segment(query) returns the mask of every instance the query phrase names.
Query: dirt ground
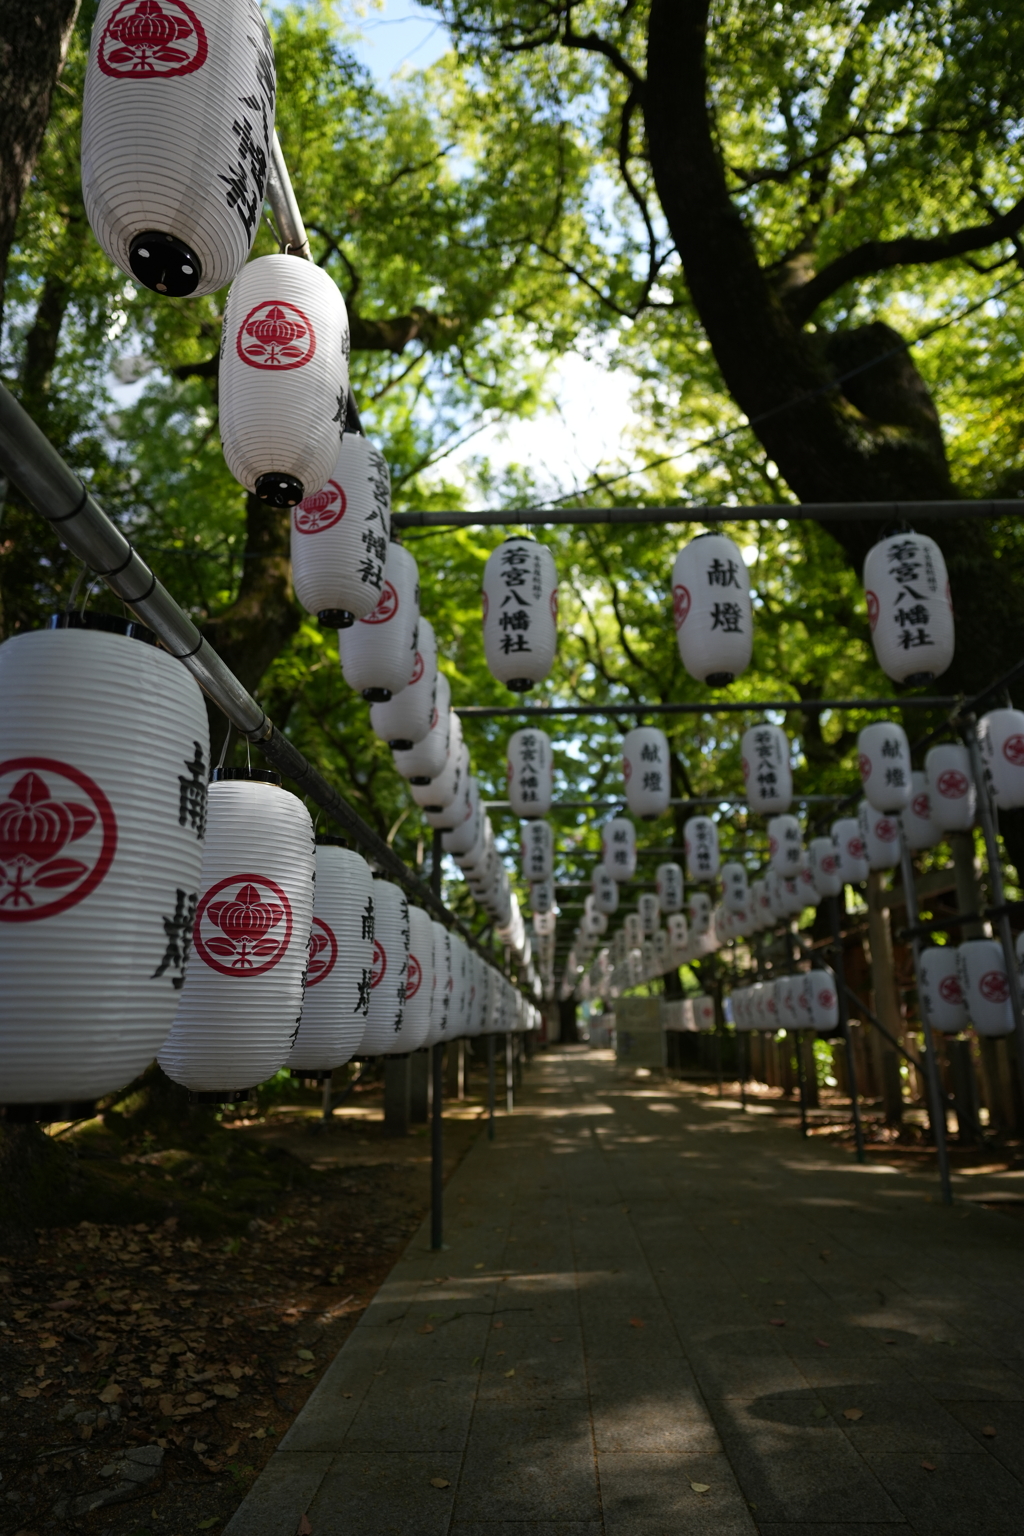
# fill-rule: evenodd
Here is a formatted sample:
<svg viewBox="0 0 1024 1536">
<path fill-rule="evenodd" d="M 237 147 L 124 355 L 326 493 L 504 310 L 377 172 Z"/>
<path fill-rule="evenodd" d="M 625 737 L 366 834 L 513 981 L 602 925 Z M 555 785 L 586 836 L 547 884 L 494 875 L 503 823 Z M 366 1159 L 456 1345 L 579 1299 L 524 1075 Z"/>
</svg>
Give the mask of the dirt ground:
<svg viewBox="0 0 1024 1536">
<path fill-rule="evenodd" d="M 169 1214 L 127 1225 L 105 1222 L 41 1228 L 0 1261 L 0 1531 L 5 1536 L 66 1532 L 94 1536 L 180 1536 L 219 1529 L 228 1519 L 429 1209 L 430 1144 L 426 1125 L 401 1138 L 384 1137 L 380 1085 L 359 1092 L 323 1128 L 314 1098 L 220 1129 L 208 1154 L 169 1146 L 125 1151 L 91 1123 L 82 1155 L 103 1161 L 102 1176 L 130 1181 L 132 1199 Z M 482 1127 L 480 1096 L 445 1107 L 445 1166 L 449 1174 Z"/>
</svg>

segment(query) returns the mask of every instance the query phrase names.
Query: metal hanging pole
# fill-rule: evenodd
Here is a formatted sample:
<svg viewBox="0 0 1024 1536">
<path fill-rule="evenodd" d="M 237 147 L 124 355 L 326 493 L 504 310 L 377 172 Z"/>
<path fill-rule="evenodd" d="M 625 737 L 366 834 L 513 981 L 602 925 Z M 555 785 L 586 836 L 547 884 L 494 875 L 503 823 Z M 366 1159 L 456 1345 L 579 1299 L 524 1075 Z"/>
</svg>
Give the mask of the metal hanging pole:
<svg viewBox="0 0 1024 1536">
<path fill-rule="evenodd" d="M 952 1192 L 946 1133 L 945 1101 L 942 1094 L 933 1032 L 922 1001 L 920 956 L 921 952 L 920 923 L 911 853 L 900 816 L 900 860 L 907 924 L 910 934 L 916 982 L 921 1015 L 925 1073 L 933 1137 L 935 1141 L 943 1203 L 952 1204 Z"/>
<path fill-rule="evenodd" d="M 832 699 L 804 701 L 797 698 L 736 701 L 713 698 L 700 702 L 692 701 L 641 703 L 626 705 L 462 705 L 455 710 L 462 719 L 479 719 L 513 717 L 587 717 L 610 718 L 681 714 L 706 715 L 737 713 L 754 714 L 764 711 L 796 712 L 813 715 L 825 710 L 885 710 L 914 708 L 951 709 L 961 702 L 960 696 L 930 696 L 911 695 L 901 698 Z M 844 797 L 830 795 L 804 798 L 837 801 Z M 719 804 L 717 799 L 705 803 Z"/>
<path fill-rule="evenodd" d="M 393 523 L 400 527 L 540 526 L 574 524 L 740 523 L 745 521 L 898 522 L 914 519 L 945 519 L 971 517 L 1020 517 L 1021 505 L 1016 499 L 951 501 L 754 504 L 745 506 L 684 504 L 672 506 L 630 507 L 563 507 L 498 510 L 408 512 L 394 515 Z"/>
<path fill-rule="evenodd" d="M 273 138 L 265 195 L 274 215 L 283 252 L 310 261 L 312 257 L 307 235 L 278 136 L 275 130 Z"/>
<path fill-rule="evenodd" d="M 833 935 L 834 963 L 838 985 L 836 989 L 841 1032 L 844 1042 L 850 1093 L 857 1162 L 862 1163 L 866 1162 L 866 1157 L 858 1093 L 858 1084 L 845 987 L 845 969 L 842 944 L 840 905 L 840 896 L 834 896 L 830 900 Z"/>
<path fill-rule="evenodd" d="M 986 849 L 992 905 L 990 915 L 995 918 L 1003 951 L 1015 1028 L 1016 1059 L 1022 1099 L 1024 1103 L 1024 1000 L 1006 903 L 999 852 L 996 814 L 977 738 L 975 717 L 971 714 L 964 724 L 964 734 L 970 753 L 977 790 L 978 811 Z"/>
</svg>

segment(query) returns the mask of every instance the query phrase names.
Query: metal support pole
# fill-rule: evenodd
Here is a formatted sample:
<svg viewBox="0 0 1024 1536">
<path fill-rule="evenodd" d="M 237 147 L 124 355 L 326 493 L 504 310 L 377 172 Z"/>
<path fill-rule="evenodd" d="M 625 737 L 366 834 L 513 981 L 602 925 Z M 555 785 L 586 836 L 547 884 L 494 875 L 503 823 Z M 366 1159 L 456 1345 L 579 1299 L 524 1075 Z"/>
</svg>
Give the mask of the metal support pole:
<svg viewBox="0 0 1024 1536">
<path fill-rule="evenodd" d="M 443 1148 L 443 1044 L 438 1043 L 431 1048 L 432 1074 L 431 1159 L 431 1247 L 434 1251 L 443 1249 L 443 1185 L 444 1181 Z"/>
<path fill-rule="evenodd" d="M 977 789 L 978 812 L 984 838 L 989 869 L 989 885 L 992 902 L 991 916 L 995 917 L 1003 951 L 1015 1027 L 1014 1032 L 1021 1097 L 1024 1102 L 1024 1000 L 1006 905 L 999 851 L 995 808 L 992 801 L 977 739 L 974 717 L 969 716 L 964 733 L 970 752 Z"/>
<path fill-rule="evenodd" d="M 512 1114 L 514 1107 L 513 1043 L 513 1036 L 508 1032 L 505 1036 L 505 1068 L 506 1112 Z"/>
<path fill-rule="evenodd" d="M 495 1039 L 493 1034 L 488 1034 L 487 1039 L 488 1106 L 488 1139 L 493 1141 L 495 1136 Z"/>
<path fill-rule="evenodd" d="M 830 898 L 834 953 L 834 963 L 838 985 L 836 989 L 841 1033 L 844 1041 L 850 1092 L 857 1161 L 864 1164 L 866 1157 L 858 1094 L 858 1084 L 845 988 L 845 972 L 842 943 L 840 908 L 840 896 Z"/>
<path fill-rule="evenodd" d="M 945 1105 L 941 1089 L 933 1034 L 922 1003 L 920 958 L 921 950 L 918 909 L 911 852 L 903 829 L 901 817 L 900 847 L 902 879 L 908 928 L 910 932 L 915 974 L 922 1021 L 922 1036 L 924 1044 L 924 1063 L 932 1131 L 935 1142 L 943 1203 L 952 1204 L 952 1193 L 946 1134 Z"/>
<path fill-rule="evenodd" d="M 806 1088 L 802 1044 L 802 1032 L 798 1030 L 794 1032 L 796 1046 L 796 1053 L 798 1076 L 800 1108 L 801 1133 L 804 1138 L 808 1135 Z"/>
<path fill-rule="evenodd" d="M 717 1095 L 719 1099 L 723 1096 L 722 1067 L 721 1032 L 721 1025 L 715 1031 L 714 1037 L 715 1055 L 715 1066 L 717 1082 Z"/>
</svg>

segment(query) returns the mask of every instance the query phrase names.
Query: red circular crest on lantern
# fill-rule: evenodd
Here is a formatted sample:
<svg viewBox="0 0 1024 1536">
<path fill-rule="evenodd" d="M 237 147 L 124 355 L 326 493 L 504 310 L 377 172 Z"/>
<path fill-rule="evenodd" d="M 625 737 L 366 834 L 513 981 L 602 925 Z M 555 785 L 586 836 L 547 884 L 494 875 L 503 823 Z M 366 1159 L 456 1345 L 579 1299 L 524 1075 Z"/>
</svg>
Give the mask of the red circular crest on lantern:
<svg viewBox="0 0 1024 1536">
<path fill-rule="evenodd" d="M 875 835 L 880 842 L 889 843 L 895 841 L 898 836 L 898 827 L 896 821 L 890 818 L 884 817 L 879 819 L 874 828 Z"/>
<path fill-rule="evenodd" d="M 679 631 L 688 616 L 691 606 L 691 594 L 686 586 L 680 584 L 673 586 L 673 612 L 675 629 Z"/>
<path fill-rule="evenodd" d="M 943 1000 L 952 1005 L 962 1005 L 964 1001 L 963 994 L 958 977 L 951 974 L 942 978 L 938 985 L 938 991 Z"/>
<path fill-rule="evenodd" d="M 251 977 L 272 970 L 286 954 L 291 939 L 293 923 L 291 904 L 285 892 L 278 883 L 260 874 L 243 873 L 224 878 L 204 893 L 197 910 L 194 931 L 194 947 L 205 963 L 216 972 L 233 977 Z"/>
<path fill-rule="evenodd" d="M 865 856 L 865 846 L 863 841 L 857 834 L 849 838 L 847 842 L 847 854 L 852 859 L 863 859 Z"/>
<path fill-rule="evenodd" d="M 1002 748 L 1004 757 L 1014 766 L 1024 766 L 1024 735 L 1016 734 L 1007 738 Z"/>
<path fill-rule="evenodd" d="M 824 1009 L 831 1008 L 835 1002 L 835 994 L 830 990 L 825 988 L 818 992 L 818 1001 L 820 1006 Z"/>
<path fill-rule="evenodd" d="M 944 798 L 955 799 L 961 798 L 968 793 L 969 782 L 966 776 L 960 771 L 951 769 L 941 773 L 937 781 L 937 790 Z"/>
<path fill-rule="evenodd" d="M 122 0 L 108 19 L 97 49 L 97 63 L 102 72 L 110 77 L 142 80 L 183 76 L 196 71 L 205 63 L 208 53 L 207 39 L 199 17 L 181 0 Z"/>
<path fill-rule="evenodd" d="M 622 768 L 624 781 L 628 784 L 632 774 L 632 765 L 630 761 L 627 757 L 624 757 Z"/>
<path fill-rule="evenodd" d="M 871 759 L 865 754 L 861 753 L 858 758 L 858 767 L 862 782 L 866 782 L 870 776 L 872 769 Z"/>
<path fill-rule="evenodd" d="M 111 803 L 96 783 L 77 768 L 57 760 L 43 757 L 22 757 L 0 762 L 0 922 L 33 921 L 62 912 L 84 899 L 99 885 L 110 867 L 117 847 L 117 822 Z"/>
<path fill-rule="evenodd" d="M 371 988 L 376 988 L 384 978 L 387 970 L 387 959 L 385 951 L 379 940 L 375 939 L 374 944 L 371 981 Z"/>
<path fill-rule="evenodd" d="M 336 525 L 345 515 L 347 508 L 347 500 L 344 489 L 335 480 L 330 480 L 322 490 L 306 498 L 295 507 L 293 513 L 293 524 L 296 532 L 307 535 L 322 532 Z"/>
<path fill-rule="evenodd" d="M 307 986 L 312 986 L 324 981 L 334 968 L 338 955 L 338 944 L 335 934 L 328 924 L 318 917 L 314 916 L 309 949 L 309 960 L 307 974 Z"/>
<path fill-rule="evenodd" d="M 744 756 L 741 760 L 741 765 L 743 777 L 745 782 L 748 780 L 750 773 L 750 765 L 747 759 Z"/>
<path fill-rule="evenodd" d="M 391 582 L 386 581 L 377 605 L 372 613 L 359 621 L 365 624 L 378 624 L 390 621 L 398 613 L 400 604 L 398 593 Z"/>
<path fill-rule="evenodd" d="M 418 683 L 423 677 L 425 670 L 425 663 L 421 654 L 417 649 L 414 665 L 413 672 L 408 686 Z"/>
<path fill-rule="evenodd" d="M 422 966 L 415 955 L 410 954 L 408 962 L 405 997 L 407 1001 L 416 995 L 422 982 Z"/>
<path fill-rule="evenodd" d="M 927 793 L 922 792 L 915 796 L 912 803 L 912 808 L 915 815 L 921 819 L 927 820 L 930 819 L 930 801 Z"/>
<path fill-rule="evenodd" d="M 875 629 L 879 618 L 880 606 L 879 601 L 875 593 L 869 590 L 866 593 L 869 624 L 871 631 Z"/>
<path fill-rule="evenodd" d="M 316 350 L 316 339 L 312 324 L 298 307 L 284 300 L 263 300 L 251 310 L 239 328 L 236 338 L 236 350 L 242 361 L 255 369 L 266 371 L 289 371 L 303 366 L 311 360 Z"/>
<path fill-rule="evenodd" d="M 838 861 L 835 854 L 827 854 L 821 858 L 820 863 L 822 871 L 827 874 L 835 873 L 838 867 Z"/>
<path fill-rule="evenodd" d="M 994 1003 L 1005 1003 L 1009 996 L 1008 980 L 1005 973 L 1001 971 L 992 971 L 984 974 L 979 980 L 979 989 L 983 997 L 988 1001 Z"/>
<path fill-rule="evenodd" d="M 435 705 L 431 718 L 430 729 L 433 730 L 437 727 L 439 719 L 439 715 L 437 707 Z"/>
<path fill-rule="evenodd" d="M 507 780 L 510 784 L 514 777 L 514 768 L 511 759 L 506 760 Z"/>
</svg>

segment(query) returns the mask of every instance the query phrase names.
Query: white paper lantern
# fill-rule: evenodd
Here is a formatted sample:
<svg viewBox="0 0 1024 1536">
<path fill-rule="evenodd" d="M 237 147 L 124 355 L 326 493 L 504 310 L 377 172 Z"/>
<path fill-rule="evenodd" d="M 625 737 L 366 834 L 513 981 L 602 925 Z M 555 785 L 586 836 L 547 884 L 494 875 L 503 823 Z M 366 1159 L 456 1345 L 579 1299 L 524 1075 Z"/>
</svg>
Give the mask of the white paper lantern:
<svg viewBox="0 0 1024 1536">
<path fill-rule="evenodd" d="M 896 867 L 900 859 L 900 824 L 897 816 L 883 814 L 872 808 L 866 800 L 859 802 L 859 829 L 870 870 L 877 871 Z"/>
<path fill-rule="evenodd" d="M 812 984 L 811 973 L 804 973 L 796 977 L 796 985 L 793 990 L 793 999 L 797 1020 L 795 1028 L 800 1029 L 813 1028 L 812 999 Z"/>
<path fill-rule="evenodd" d="M 819 1032 L 824 1033 L 834 1030 L 839 1022 L 838 998 L 835 979 L 830 972 L 822 970 L 814 970 L 808 973 L 807 996 L 809 1000 L 812 1026 Z"/>
<path fill-rule="evenodd" d="M 710 897 L 702 892 L 692 893 L 688 903 L 688 923 L 690 939 L 699 938 L 709 931 L 711 916 L 711 904 Z"/>
<path fill-rule="evenodd" d="M 602 861 L 594 866 L 591 876 L 591 886 L 597 908 L 607 915 L 614 915 L 617 910 L 619 901 L 619 884 L 612 872 Z"/>
<path fill-rule="evenodd" d="M 556 910 L 556 894 L 553 880 L 549 879 L 532 883 L 530 891 L 530 902 L 535 913 L 542 914 L 553 914 Z"/>
<path fill-rule="evenodd" d="M 465 781 L 465 791 L 459 802 L 461 810 L 461 818 L 452 830 L 445 832 L 442 837 L 442 844 L 444 852 L 454 855 L 461 855 L 468 852 L 474 847 L 482 819 L 478 782 L 474 776 L 468 775 Z"/>
<path fill-rule="evenodd" d="M 689 929 L 686 916 L 680 912 L 669 916 L 667 924 L 667 930 L 670 944 L 673 949 L 682 949 L 689 943 Z"/>
<path fill-rule="evenodd" d="M 223 1099 L 236 1098 L 280 1069 L 287 1061 L 299 1026 L 312 926 L 315 867 L 312 823 L 303 802 L 278 786 L 276 773 L 231 769 L 211 785 L 199 896 L 195 913 L 192 948 L 173 1028 L 157 1058 L 166 1075 L 197 1093 Z"/>
<path fill-rule="evenodd" d="M 968 749 L 959 743 L 947 743 L 930 748 L 925 760 L 930 817 L 937 833 L 969 830 L 973 824 L 976 807 L 976 792 Z"/>
<path fill-rule="evenodd" d="M 749 884 L 746 868 L 738 861 L 729 861 L 721 866 L 721 875 L 724 905 L 731 913 L 740 913 L 745 910 L 749 895 Z"/>
<path fill-rule="evenodd" d="M 954 623 L 945 561 L 937 544 L 930 537 L 910 532 L 889 537 L 875 545 L 865 558 L 863 575 L 873 647 L 880 667 L 894 682 L 915 685 L 929 683 L 948 669 L 954 655 Z"/>
<path fill-rule="evenodd" d="M 450 732 L 454 723 L 461 744 L 461 721 L 450 709 L 450 685 L 446 675 L 437 672 L 435 703 L 429 731 L 424 738 L 409 750 L 393 752 L 393 762 L 400 775 L 417 787 L 424 787 L 442 772 L 449 756 Z"/>
<path fill-rule="evenodd" d="M 1024 712 L 1009 707 L 990 711 L 978 721 L 977 736 L 987 782 L 996 806 L 1000 809 L 1012 809 L 1024 805 Z"/>
<path fill-rule="evenodd" d="M 901 823 L 908 846 L 913 852 L 934 847 L 942 838 L 942 832 L 932 815 L 932 801 L 927 773 L 915 769 L 912 774 L 912 788 L 910 802 L 901 815 Z"/>
<path fill-rule="evenodd" d="M 789 741 L 784 731 L 778 726 L 762 723 L 745 730 L 741 743 L 741 762 L 750 811 L 761 814 L 785 813 L 791 804 L 793 791 Z"/>
<path fill-rule="evenodd" d="M 968 1012 L 960 977 L 957 946 L 948 946 L 922 948 L 919 967 L 920 995 L 923 1013 L 932 1028 L 944 1033 L 956 1034 L 966 1029 L 969 1023 Z"/>
<path fill-rule="evenodd" d="M 961 986 L 970 1020 L 979 1035 L 994 1037 L 1010 1034 L 1015 1027 L 1004 953 L 1001 944 L 991 939 L 964 941 L 958 948 L 958 967 Z"/>
<path fill-rule="evenodd" d="M 634 877 L 636 870 L 636 848 L 635 829 L 631 821 L 623 817 L 613 817 L 602 828 L 602 866 L 618 882 L 627 881 Z"/>
<path fill-rule="evenodd" d="M 644 893 L 638 899 L 638 912 L 644 937 L 652 938 L 659 927 L 660 907 L 658 896 L 654 893 Z"/>
<path fill-rule="evenodd" d="M 670 862 L 657 865 L 655 876 L 656 889 L 661 911 L 666 914 L 681 911 L 684 900 L 684 883 L 683 870 L 677 863 Z"/>
<path fill-rule="evenodd" d="M 553 759 L 550 739 L 544 731 L 530 727 L 518 730 L 510 737 L 507 746 L 507 783 L 510 807 L 514 815 L 526 818 L 545 816 L 550 810 L 553 792 Z"/>
<path fill-rule="evenodd" d="M 87 217 L 101 247 L 115 264 L 147 288 L 176 297 L 211 294 L 233 280 L 249 256 L 260 221 L 273 137 L 276 87 L 272 44 L 258 4 L 248 0 L 231 5 L 201 0 L 101 0 L 93 26 L 84 92 L 81 147 L 83 196 Z"/>
<path fill-rule="evenodd" d="M 557 919 L 554 911 L 546 912 L 534 912 L 532 920 L 534 932 L 539 938 L 543 938 L 554 935 L 556 931 Z"/>
<path fill-rule="evenodd" d="M 386 741 L 393 751 L 404 752 L 411 750 L 429 734 L 436 717 L 436 700 L 438 673 L 436 640 L 431 622 L 421 616 L 418 623 L 416 652 L 410 682 L 387 702 L 373 703 L 370 713 L 371 727 L 378 738 Z"/>
<path fill-rule="evenodd" d="M 266 255 L 246 265 L 230 287 L 223 323 L 219 376 L 219 419 L 223 451 L 230 471 L 245 488 L 273 506 L 292 507 L 326 486 L 337 461 L 348 393 L 348 321 L 344 301 L 331 276 L 316 264 L 284 255 Z"/>
<path fill-rule="evenodd" d="M 307 496 L 292 510 L 290 549 L 296 598 L 309 613 L 317 615 L 323 628 L 342 629 L 372 613 L 382 596 L 391 527 L 390 478 L 385 458 L 361 433 L 344 433 L 331 476 L 323 488 Z"/>
<path fill-rule="evenodd" d="M 408 686 L 414 676 L 418 651 L 419 597 L 418 567 L 413 556 L 400 545 L 393 542 L 388 547 L 384 584 L 378 604 L 370 614 L 351 626 L 338 632 L 339 654 L 345 681 L 371 703 L 385 702 Z"/>
<path fill-rule="evenodd" d="M 639 912 L 631 912 L 626 914 L 623 925 L 628 949 L 639 949 L 642 945 L 644 936 L 642 919 Z"/>
<path fill-rule="evenodd" d="M 553 876 L 554 843 L 552 827 L 547 821 L 539 820 L 529 822 L 522 828 L 522 842 L 523 878 L 529 883 L 552 880 Z"/>
<path fill-rule="evenodd" d="M 775 870 L 769 869 L 765 877 L 765 890 L 772 919 L 775 924 L 789 917 L 789 907 L 782 878 Z"/>
<path fill-rule="evenodd" d="M 669 746 L 664 732 L 654 727 L 638 727 L 627 733 L 623 743 L 623 772 L 627 804 L 633 814 L 645 820 L 654 820 L 668 809 L 671 792 Z"/>
<path fill-rule="evenodd" d="M 777 983 L 775 979 L 764 981 L 762 988 L 760 1006 L 763 1022 L 762 1027 L 770 1032 L 775 1031 L 779 1026 L 777 991 Z"/>
<path fill-rule="evenodd" d="M 843 817 L 832 823 L 831 835 L 839 863 L 839 872 L 842 883 L 857 884 L 866 881 L 870 870 L 859 817 Z"/>
<path fill-rule="evenodd" d="M 678 553 L 672 573 L 673 614 L 680 655 L 688 674 L 714 688 L 728 685 L 748 667 L 752 652 L 753 625 L 749 576 L 739 548 L 730 538 L 719 534 L 701 534 Z"/>
<path fill-rule="evenodd" d="M 771 866 L 776 873 L 787 878 L 794 877 L 799 872 L 801 856 L 803 851 L 800 824 L 795 816 L 787 814 L 771 817 L 768 822 L 769 851 Z"/>
<path fill-rule="evenodd" d="M 797 1018 L 794 995 L 794 990 L 799 984 L 799 978 L 792 976 L 784 976 L 776 979 L 775 994 L 779 1027 L 788 1031 L 797 1028 Z"/>
<path fill-rule="evenodd" d="M 466 854 L 455 854 L 455 861 L 469 880 L 486 877 L 494 842 L 493 826 L 489 818 L 481 809 L 477 819 L 477 827 L 474 845 Z"/>
<path fill-rule="evenodd" d="M 452 990 L 449 1016 L 448 1037 L 454 1039 L 465 1036 L 469 1013 L 470 985 L 468 946 L 458 933 L 452 932 L 451 939 Z"/>
<path fill-rule="evenodd" d="M 433 923 L 426 911 L 414 904 L 408 904 L 409 930 L 409 949 L 405 990 L 401 1045 L 404 1051 L 415 1051 L 425 1044 L 431 1027 L 431 1009 L 433 993 Z"/>
<path fill-rule="evenodd" d="M 864 792 L 870 805 L 877 811 L 891 814 L 901 810 L 910 802 L 912 787 L 910 749 L 905 732 L 900 725 L 890 722 L 877 722 L 862 729 L 858 737 L 858 764 Z"/>
<path fill-rule="evenodd" d="M 316 877 L 308 967 L 298 1035 L 286 1062 L 293 1072 L 322 1075 L 349 1061 L 359 1048 L 368 1012 L 373 958 L 374 928 L 373 880 L 368 864 L 358 853 L 332 843 L 318 842 L 315 855 Z"/>
<path fill-rule="evenodd" d="M 584 907 L 584 919 L 589 933 L 600 936 L 607 932 L 608 924 L 608 916 L 598 908 L 594 897 L 592 893 L 585 898 Z"/>
<path fill-rule="evenodd" d="M 196 682 L 170 655 L 132 635 L 138 626 L 122 624 L 122 633 L 67 627 L 16 635 L 0 645 L 0 1081 L 0 1104 L 83 1102 L 120 1088 L 147 1067 L 166 1036 L 176 1011 L 200 883 L 209 747 L 205 706 Z"/>
<path fill-rule="evenodd" d="M 684 826 L 684 843 L 686 855 L 688 877 L 693 882 L 703 882 L 716 878 L 719 868 L 719 846 L 717 824 L 708 816 L 695 816 L 688 819 Z"/>
<path fill-rule="evenodd" d="M 451 970 L 450 937 L 447 928 L 435 919 L 431 921 L 432 941 L 432 975 L 430 997 L 430 1026 L 424 1045 L 433 1046 L 446 1037 L 452 984 Z"/>
<path fill-rule="evenodd" d="M 557 575 L 551 550 L 530 538 L 517 537 L 506 540 L 491 553 L 485 565 L 482 594 L 484 647 L 487 665 L 493 676 L 514 692 L 525 692 L 546 677 L 551 670 L 557 646 Z"/>
<path fill-rule="evenodd" d="M 410 781 L 410 793 L 412 798 L 426 813 L 431 825 L 441 830 L 449 829 L 458 823 L 459 815 L 459 804 L 465 793 L 465 787 L 469 774 L 469 754 L 461 736 L 461 730 L 456 728 L 454 714 L 449 734 L 449 753 L 445 766 L 437 777 L 421 784 Z M 439 813 L 450 812 L 447 818 L 436 820 Z"/>
<path fill-rule="evenodd" d="M 714 1030 L 716 1026 L 714 998 L 703 994 L 699 994 L 692 999 L 692 1016 L 696 1029 L 702 1032 L 709 1032 Z"/>
<path fill-rule="evenodd" d="M 374 883 L 375 934 L 369 1009 L 358 1053 L 363 1056 L 399 1053 L 408 1048 L 404 1044 L 405 995 L 409 958 L 410 936 L 409 906 L 406 896 L 396 884 L 375 875 Z"/>
</svg>

